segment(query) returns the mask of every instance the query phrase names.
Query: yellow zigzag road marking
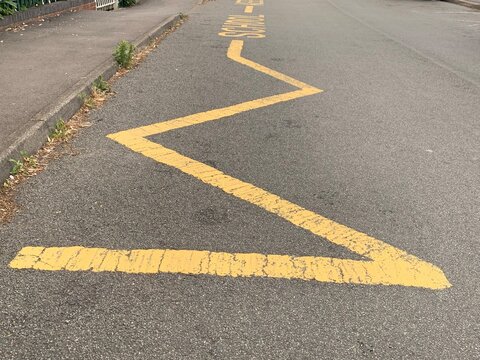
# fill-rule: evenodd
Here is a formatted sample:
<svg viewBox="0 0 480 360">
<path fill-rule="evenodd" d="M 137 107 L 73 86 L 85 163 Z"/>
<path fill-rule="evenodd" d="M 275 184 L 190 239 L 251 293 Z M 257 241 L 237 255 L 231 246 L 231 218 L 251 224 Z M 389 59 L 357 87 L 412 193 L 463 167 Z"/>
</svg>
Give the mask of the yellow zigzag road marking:
<svg viewBox="0 0 480 360">
<path fill-rule="evenodd" d="M 299 90 L 255 100 L 108 135 L 112 139 L 134 151 L 159 162 L 173 167 L 225 192 L 269 211 L 297 226 L 369 259 L 365 261 L 322 257 L 226 253 L 204 251 L 156 249 L 148 250 L 114 250 L 95 248 L 69 247 L 61 248 L 26 247 L 22 249 L 10 264 L 12 268 L 47 270 L 92 271 L 115 271 L 135 273 L 164 273 L 205 274 L 227 276 L 253 276 L 302 279 L 326 282 L 377 285 L 392 285 L 413 286 L 434 289 L 443 289 L 451 286 L 441 269 L 433 265 L 370 236 L 335 222 L 260 188 L 232 177 L 212 167 L 182 155 L 157 143 L 150 141 L 146 137 L 185 127 L 232 116 L 236 114 L 319 93 L 321 90 L 249 60 L 241 56 L 243 41 L 233 39 L 227 54 L 230 59 L 299 88 Z"/>
</svg>

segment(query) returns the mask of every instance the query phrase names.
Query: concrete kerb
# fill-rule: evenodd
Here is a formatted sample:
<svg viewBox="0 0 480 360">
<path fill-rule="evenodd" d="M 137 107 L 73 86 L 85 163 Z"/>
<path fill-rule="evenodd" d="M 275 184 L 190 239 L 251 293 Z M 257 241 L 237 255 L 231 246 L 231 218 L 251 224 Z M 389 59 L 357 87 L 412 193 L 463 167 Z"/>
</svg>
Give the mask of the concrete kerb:
<svg viewBox="0 0 480 360">
<path fill-rule="evenodd" d="M 11 168 L 10 159 L 20 159 L 20 151 L 25 151 L 29 153 L 34 153 L 40 149 L 45 143 L 51 131 L 60 119 L 68 120 L 80 109 L 83 104 L 81 97 L 81 93 L 89 93 L 93 83 L 98 76 L 103 76 L 104 79 L 108 80 L 116 73 L 118 66 L 112 58 L 105 61 L 88 74 L 85 78 L 79 81 L 61 96 L 56 104 L 45 109 L 38 113 L 34 118 L 34 125 L 27 129 L 16 141 L 0 154 L 0 183 L 9 177 Z M 150 43 L 154 39 L 167 31 L 178 21 L 183 17 L 180 15 L 174 15 L 168 18 L 157 27 L 136 39 L 133 43 L 136 47 L 141 49 Z"/>
<path fill-rule="evenodd" d="M 460 5 L 478 10 L 480 10 L 480 3 L 476 2 L 472 2 L 467 0 L 441 0 L 444 1 L 454 3 L 458 5 Z"/>
</svg>

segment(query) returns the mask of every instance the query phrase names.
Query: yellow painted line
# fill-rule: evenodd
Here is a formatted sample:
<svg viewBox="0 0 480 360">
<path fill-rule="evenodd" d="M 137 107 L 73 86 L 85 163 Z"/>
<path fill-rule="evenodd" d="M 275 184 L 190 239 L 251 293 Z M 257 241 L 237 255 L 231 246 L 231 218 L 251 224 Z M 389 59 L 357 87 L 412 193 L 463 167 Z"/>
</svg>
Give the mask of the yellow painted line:
<svg viewBox="0 0 480 360">
<path fill-rule="evenodd" d="M 141 274 L 176 273 L 198 275 L 202 274 L 209 275 L 239 277 L 264 277 L 321 281 L 326 282 L 377 285 L 388 285 L 395 284 L 388 276 L 382 277 L 365 277 L 366 273 L 383 271 L 376 262 L 363 262 L 361 272 L 353 271 L 357 262 L 353 260 L 345 260 L 306 256 L 270 255 L 251 253 L 232 253 L 191 250 L 153 249 L 123 250 L 115 250 L 103 248 L 87 248 L 77 247 L 55 247 L 51 248 L 37 247 L 24 247 L 10 264 L 11 268 L 53 271 L 69 270 L 73 271 L 114 272 Z M 433 277 L 420 279 L 411 283 L 412 286 L 419 286 L 431 287 L 433 281 L 439 280 Z"/>
<path fill-rule="evenodd" d="M 237 0 L 236 3 L 238 5 L 246 5 L 259 6 L 263 6 L 264 4 L 264 0 Z"/>
<path fill-rule="evenodd" d="M 255 7 L 251 5 L 247 5 L 244 10 L 244 13 L 250 14 L 253 13 L 254 8 Z"/>
<path fill-rule="evenodd" d="M 155 135 L 169 131 L 224 118 L 248 111 L 307 96 L 317 94 L 323 91 L 278 72 L 256 63 L 241 56 L 244 42 L 241 40 L 232 40 L 227 55 L 230 59 L 247 66 L 300 89 L 283 94 L 275 95 L 242 103 L 222 108 L 216 109 L 166 121 L 144 126 L 108 135 L 108 137 L 125 145 L 128 143 L 128 147 L 138 152 L 145 146 L 149 148 L 158 144 L 145 139 L 145 137 Z"/>
<path fill-rule="evenodd" d="M 142 272 L 175 272 L 189 274 L 205 274 L 227 276 L 259 276 L 341 283 L 414 286 L 432 289 L 443 289 L 451 286 L 441 269 L 386 243 L 315 213 L 256 186 L 230 176 L 216 169 L 149 140 L 146 137 L 185 127 L 230 117 L 236 114 L 319 93 L 321 90 L 242 57 L 243 41 L 233 40 L 227 54 L 230 59 L 298 88 L 294 91 L 250 101 L 108 135 L 112 139 L 132 150 L 163 164 L 173 167 L 229 194 L 262 208 L 307 231 L 369 259 L 364 261 L 321 257 L 296 257 L 285 255 L 243 254 L 217 253 L 205 251 L 182 250 L 118 250 L 75 248 L 23 248 L 9 266 L 15 268 L 28 268 L 40 270 L 74 270 Z M 156 252 L 155 263 L 151 266 L 143 263 L 149 252 Z M 134 251 L 143 256 L 128 261 Z M 159 261 L 158 270 L 153 270 Z"/>
</svg>

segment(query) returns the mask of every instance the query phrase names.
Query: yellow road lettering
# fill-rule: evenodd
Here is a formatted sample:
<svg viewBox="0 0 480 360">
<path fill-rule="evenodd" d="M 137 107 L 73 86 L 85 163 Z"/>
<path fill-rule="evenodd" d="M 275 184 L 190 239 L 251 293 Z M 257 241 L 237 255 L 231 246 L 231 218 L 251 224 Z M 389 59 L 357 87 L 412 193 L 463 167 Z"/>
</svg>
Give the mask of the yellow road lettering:
<svg viewBox="0 0 480 360">
<path fill-rule="evenodd" d="M 225 37 L 236 37 L 259 38 L 264 38 L 266 30 L 265 29 L 265 25 L 264 16 L 262 15 L 254 16 L 256 15 L 231 15 L 225 22 L 222 27 L 222 31 L 218 35 Z M 247 7 L 244 12 L 247 12 L 247 8 L 253 12 L 253 6 Z"/>
<path fill-rule="evenodd" d="M 245 7 L 244 12 L 245 13 L 249 14 L 253 13 L 254 7 L 255 6 L 249 5 Z"/>
</svg>

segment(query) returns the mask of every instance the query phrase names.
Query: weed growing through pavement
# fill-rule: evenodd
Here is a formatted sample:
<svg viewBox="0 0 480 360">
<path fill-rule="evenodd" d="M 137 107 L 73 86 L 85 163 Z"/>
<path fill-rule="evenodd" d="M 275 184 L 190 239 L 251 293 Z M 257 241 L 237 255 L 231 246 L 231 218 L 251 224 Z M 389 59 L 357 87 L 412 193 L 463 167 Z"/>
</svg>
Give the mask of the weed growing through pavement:
<svg viewBox="0 0 480 360">
<path fill-rule="evenodd" d="M 68 134 L 68 130 L 69 130 L 64 120 L 60 119 L 55 125 L 54 129 L 52 130 L 48 139 L 49 142 L 53 140 L 60 140 L 65 138 Z"/>
<path fill-rule="evenodd" d="M 27 152 L 23 150 L 24 151 L 20 151 L 20 159 L 9 159 L 10 163 L 12 163 L 12 167 L 9 173 L 13 176 L 27 173 L 36 167 L 36 160 L 34 156 L 30 156 Z"/>
<path fill-rule="evenodd" d="M 9 161 L 12 165 L 10 172 L 11 175 L 16 175 L 22 172 L 23 172 L 23 162 L 20 158 L 20 160 L 14 159 L 10 159 Z"/>
<path fill-rule="evenodd" d="M 87 93 L 82 92 L 79 96 L 82 101 L 83 101 L 83 105 L 89 109 L 91 109 L 95 108 L 95 103 L 93 97 L 90 95 L 85 94 Z"/>
<path fill-rule="evenodd" d="M 128 69 L 132 66 L 133 60 L 135 53 L 135 46 L 128 41 L 122 39 L 117 45 L 114 53 L 114 57 L 117 63 L 121 68 Z"/>
<path fill-rule="evenodd" d="M 92 91 L 94 89 L 98 92 L 100 92 L 107 93 L 111 91 L 111 87 L 109 83 L 106 81 L 104 79 L 102 75 L 100 75 L 93 83 L 92 87 Z"/>
</svg>

